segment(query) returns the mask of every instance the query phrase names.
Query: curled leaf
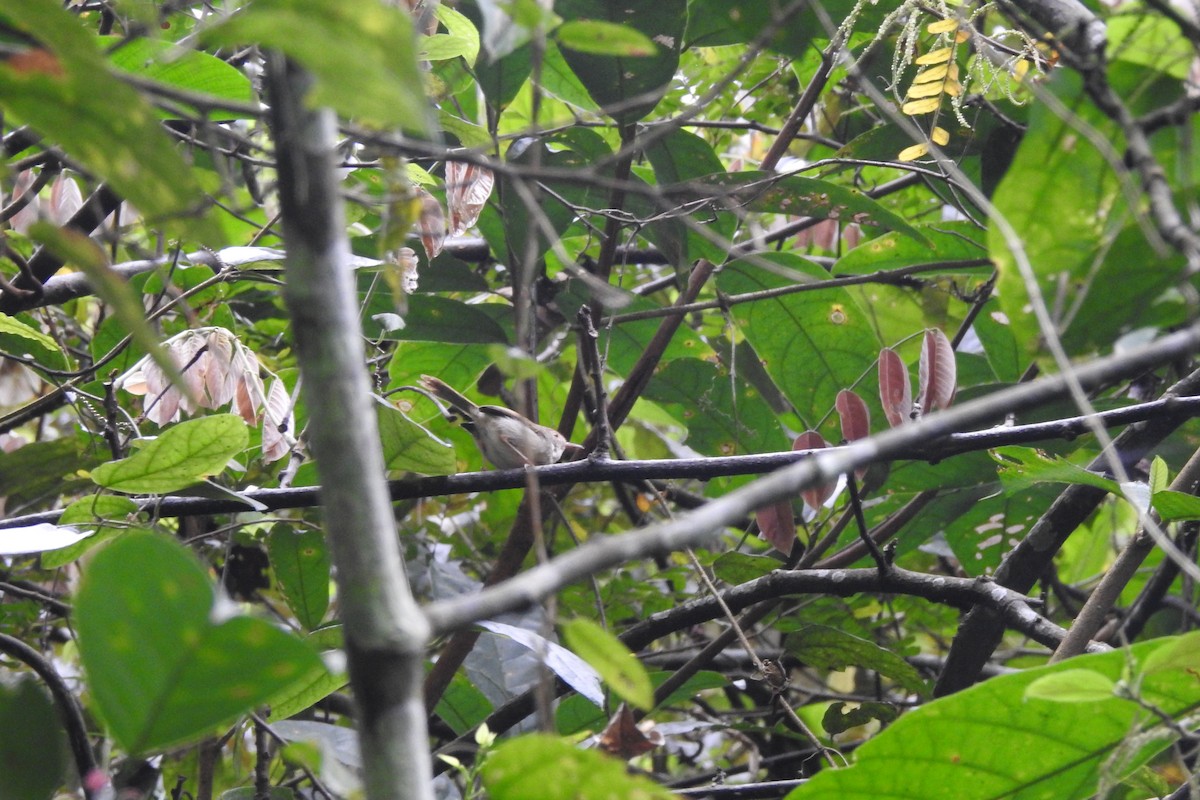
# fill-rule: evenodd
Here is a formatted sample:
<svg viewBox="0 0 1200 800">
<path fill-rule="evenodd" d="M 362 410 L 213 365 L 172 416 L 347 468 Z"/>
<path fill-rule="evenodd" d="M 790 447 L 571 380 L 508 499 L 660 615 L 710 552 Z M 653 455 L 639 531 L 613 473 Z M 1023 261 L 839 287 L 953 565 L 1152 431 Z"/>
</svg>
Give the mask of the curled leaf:
<svg viewBox="0 0 1200 800">
<path fill-rule="evenodd" d="M 459 236 L 475 224 L 492 191 L 494 184 L 494 174 L 489 170 L 477 165 L 451 161 L 446 164 L 446 199 L 450 220 L 450 236 Z"/>
<path fill-rule="evenodd" d="M 870 417 L 869 410 L 865 402 L 855 392 L 848 390 L 841 390 L 837 396 L 835 403 L 835 407 L 839 415 L 843 439 L 849 442 L 864 438 L 870 435 Z M 867 471 L 864 467 L 855 471 L 856 476 L 861 480 Z"/>
<path fill-rule="evenodd" d="M 952 402 L 956 391 L 956 365 L 953 347 L 944 333 L 937 329 L 929 329 L 925 334 L 919 366 L 919 403 L 922 413 L 948 408 Z"/>
<path fill-rule="evenodd" d="M 417 232 L 427 255 L 427 260 L 431 261 L 441 253 L 446 235 L 446 223 L 441 204 L 434 196 L 424 189 L 417 190 L 420 201 L 420 210 L 416 225 Z"/>
<path fill-rule="evenodd" d="M 896 427 L 910 420 L 913 406 L 912 401 L 911 383 L 907 367 L 895 352 L 889 348 L 882 348 L 879 357 L 879 374 L 880 396 L 885 416 L 891 427 Z"/>
</svg>

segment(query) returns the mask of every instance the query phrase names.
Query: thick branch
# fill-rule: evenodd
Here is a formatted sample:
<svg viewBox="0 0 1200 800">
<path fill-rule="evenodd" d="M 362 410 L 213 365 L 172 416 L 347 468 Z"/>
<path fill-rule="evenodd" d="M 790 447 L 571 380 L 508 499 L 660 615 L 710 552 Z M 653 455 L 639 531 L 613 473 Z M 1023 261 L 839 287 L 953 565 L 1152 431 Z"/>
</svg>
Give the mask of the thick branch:
<svg viewBox="0 0 1200 800">
<path fill-rule="evenodd" d="M 428 628 L 407 584 L 384 476 L 385 469 L 361 343 L 344 216 L 334 164 L 335 118 L 328 109 L 308 111 L 303 98 L 312 80 L 277 53 L 269 58 L 268 79 L 272 126 L 279 163 L 279 192 L 288 257 L 286 295 L 308 405 L 310 442 L 322 480 L 321 498 L 340 587 L 339 593 L 351 682 L 357 699 L 367 798 L 374 800 L 432 800 L 431 767 L 427 753 L 426 720 L 420 690 Z"/>
</svg>

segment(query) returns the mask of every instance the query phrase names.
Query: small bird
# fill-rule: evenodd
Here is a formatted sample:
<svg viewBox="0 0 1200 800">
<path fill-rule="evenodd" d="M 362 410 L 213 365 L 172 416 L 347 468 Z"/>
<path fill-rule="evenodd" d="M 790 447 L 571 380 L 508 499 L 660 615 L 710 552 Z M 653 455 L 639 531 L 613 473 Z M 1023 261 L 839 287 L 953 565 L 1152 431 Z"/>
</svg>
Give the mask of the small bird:
<svg viewBox="0 0 1200 800">
<path fill-rule="evenodd" d="M 566 450 L 583 450 L 577 445 L 570 443 L 555 429 L 535 423 L 513 410 L 495 405 L 477 405 L 438 378 L 422 375 L 420 381 L 421 386 L 433 395 L 448 404 L 462 419 L 463 427 L 472 434 L 479 449 L 486 459 L 499 469 L 510 469 L 556 463 Z"/>
</svg>

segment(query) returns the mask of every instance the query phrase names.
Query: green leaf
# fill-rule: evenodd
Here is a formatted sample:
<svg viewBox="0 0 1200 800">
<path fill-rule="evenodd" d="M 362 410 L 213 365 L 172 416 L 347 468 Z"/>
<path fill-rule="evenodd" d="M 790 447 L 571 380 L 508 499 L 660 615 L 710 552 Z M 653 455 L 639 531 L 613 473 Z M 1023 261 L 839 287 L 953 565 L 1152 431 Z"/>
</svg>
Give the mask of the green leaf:
<svg viewBox="0 0 1200 800">
<path fill-rule="evenodd" d="M 1200 519 L 1200 497 L 1186 493 L 1170 490 L 1164 490 L 1153 493 L 1151 501 L 1154 510 L 1158 512 L 1163 522 L 1169 522 L 1181 520 Z"/>
<path fill-rule="evenodd" d="M 405 414 L 389 404 L 382 402 L 377 405 L 379 430 L 383 445 L 385 462 L 388 469 L 394 471 L 408 471 L 423 474 L 438 475 L 453 474 L 456 468 L 455 451 L 452 445 L 441 440 L 425 428 L 409 419 Z"/>
<path fill-rule="evenodd" d="M 29 674 L 10 683 L 0 684 L 0 763 L 3 767 L 3 777 L 0 781 L 0 800 L 46 800 L 60 787 L 65 776 L 68 751 L 66 737 L 60 722 L 60 717 L 46 693 Z"/>
<path fill-rule="evenodd" d="M 627 798 L 639 800 L 670 800 L 675 797 L 670 791 L 643 777 L 628 774 L 624 763 L 594 750 L 583 750 L 559 738 L 542 735 L 528 735 L 500 743 L 493 751 L 480 770 L 483 785 L 490 800 L 610 800 L 614 798 Z"/>
<path fill-rule="evenodd" d="M 1062 483 L 1092 486 L 1122 496 L 1121 490 L 1117 482 L 1073 464 L 1057 456 L 1050 456 L 1034 448 L 1015 446 L 1005 446 L 988 451 L 998 465 L 999 478 L 1007 491 L 1019 491 L 1044 482 Z"/>
<path fill-rule="evenodd" d="M 677 69 L 687 15 L 686 0 L 626 0 L 616 3 L 605 0 L 559 0 L 554 9 L 568 22 L 605 22 L 617 27 L 628 27 L 660 46 L 653 56 L 601 55 L 563 48 L 562 55 L 595 101 L 620 124 L 634 123 L 648 114 L 666 90 Z"/>
<path fill-rule="evenodd" d="M 861 308 L 843 288 L 830 288 L 796 293 L 733 306 L 731 315 L 758 355 L 772 379 L 796 409 L 806 427 L 814 429 L 832 410 L 839 390 L 855 387 L 861 377 L 872 375 L 881 345 Z M 727 266 L 718 277 L 718 288 L 729 295 L 760 291 L 795 284 L 798 279 L 777 274 L 740 259 Z M 830 277 L 824 269 L 791 254 L 765 254 L 759 257 L 779 266 L 804 279 L 818 283 Z M 873 419 L 884 419 L 876 393 L 857 387 L 860 395 L 867 399 Z"/>
<path fill-rule="evenodd" d="M 492 704 L 482 692 L 472 684 L 471 680 L 461 671 L 455 674 L 449 686 L 438 702 L 435 713 L 451 727 L 456 734 L 460 735 L 474 728 L 486 719 L 493 709 Z M 582 700 L 585 706 L 595 712 L 596 707 L 580 695 L 573 695 L 562 702 L 572 699 Z"/>
<path fill-rule="evenodd" d="M 1155 456 L 1151 463 L 1148 480 L 1148 485 L 1152 494 L 1166 490 L 1169 484 L 1170 479 L 1168 466 L 1164 460 L 1159 456 Z"/>
<path fill-rule="evenodd" d="M 12 316 L 0 312 L 0 352 L 12 355 L 33 357 L 39 364 L 58 369 L 66 367 L 68 362 L 65 354 L 53 339 Z"/>
<path fill-rule="evenodd" d="M 572 20 L 564 23 L 554 31 L 554 36 L 560 47 L 584 53 L 607 56 L 646 57 L 655 55 L 659 50 L 650 38 L 633 27 L 597 20 Z"/>
<path fill-rule="evenodd" d="M 66 488 L 64 478 L 73 475 L 80 469 L 87 469 L 100 461 L 97 457 L 83 449 L 80 442 L 72 436 L 54 440 L 33 442 L 8 453 L 0 451 L 0 482 L 9 507 L 13 508 L 53 498 L 63 493 Z"/>
<path fill-rule="evenodd" d="M 1116 685 L 1112 679 L 1098 672 L 1087 669 L 1074 669 L 1043 676 L 1027 686 L 1024 695 L 1026 699 L 1039 699 L 1059 703 L 1085 703 L 1100 702 L 1113 697 Z"/>
<path fill-rule="evenodd" d="M 186 421 L 173 425 L 128 458 L 100 465 L 92 471 L 92 478 L 99 486 L 127 493 L 161 494 L 183 488 L 222 471 L 232 457 L 247 447 L 249 438 L 247 427 L 241 417 L 233 414 L 221 414 Z"/>
<path fill-rule="evenodd" d="M 150 38 L 128 39 L 124 37 L 108 36 L 99 38 L 107 47 L 120 43 L 109 57 L 110 63 L 117 68 L 166 85 L 204 94 L 214 98 L 242 103 L 254 102 L 254 92 L 251 82 L 244 73 L 217 57 L 193 50 L 184 50 L 168 42 Z M 245 118 L 241 115 L 222 108 L 216 115 L 223 119 Z"/>
<path fill-rule="evenodd" d="M 31 47 L 0 63 L 0 103 L 11 115 L 58 143 L 73 158 L 105 180 L 115 192 L 136 206 L 146 219 L 217 247 L 223 240 L 220 230 L 198 212 L 206 203 L 201 187 L 159 125 L 158 116 L 137 92 L 113 76 L 92 38 L 76 16 L 45 0 L 12 0 L 3 7 L 8 22 L 46 47 Z"/>
<path fill-rule="evenodd" d="M 886 703 L 874 702 L 864 702 L 848 710 L 845 702 L 839 701 L 833 703 L 827 708 L 822 720 L 822 726 L 827 734 L 836 735 L 858 726 L 877 720 L 888 724 L 898 717 L 899 713 L 895 706 Z"/>
<path fill-rule="evenodd" d="M 779 177 L 774 173 L 749 171 L 711 176 L 693 186 L 677 188 L 674 195 L 693 196 L 698 189 L 708 196 L 715 190 L 726 190 L 729 194 L 722 201 L 742 203 L 746 210 L 836 220 L 845 224 L 854 223 L 869 227 L 877 227 L 903 234 L 924 245 L 930 244 L 924 234 L 899 216 L 863 193 L 828 181 L 798 176 Z"/>
<path fill-rule="evenodd" d="M 964 800 L 993 798 L 1078 800 L 1093 795 L 1102 776 L 1118 780 L 1170 744 L 1171 738 L 1153 715 L 1145 713 L 1137 704 L 1113 696 L 1088 703 L 1060 703 L 1025 695 L 1028 686 L 1048 675 L 1085 669 L 1117 682 L 1133 660 L 1135 666 L 1165 643 L 1156 641 L 1137 645 L 1128 650 L 1074 658 L 1060 664 L 996 677 L 907 713 L 856 751 L 856 761 L 849 768 L 823 771 L 788 796 L 788 800 L 872 800 L 884 796 L 898 800 L 927 800 L 932 794 Z M 1144 675 L 1137 686 L 1142 700 L 1176 721 L 1200 707 L 1200 686 L 1184 664 L 1171 669 Z M 920 769 L 897 769 L 897 764 L 920 764 Z"/>
<path fill-rule="evenodd" d="M 95 534 L 71 546 L 42 554 L 39 559 L 44 569 L 54 569 L 72 562 L 99 545 L 121 535 L 135 518 L 140 510 L 138 504 L 129 498 L 116 495 L 97 494 L 76 500 L 64 509 L 58 524 L 79 527 L 95 527 Z"/>
<path fill-rule="evenodd" d="M 1041 293 L 1053 307 L 1071 310 L 1057 322 L 1068 355 L 1110 348 L 1113 337 L 1138 326 L 1156 298 L 1179 280 L 1186 265 L 1178 253 L 1157 258 L 1153 269 L 1132 268 L 1152 250 L 1127 203 L 1115 170 L 1125 173 L 1092 143 L 1096 139 L 1111 144 L 1117 159 L 1124 146 L 1117 126 L 1090 103 L 1075 72 L 1059 69 L 1047 84 L 1057 102 L 1033 104 L 1030 122 L 1012 164 L 992 199 L 998 212 L 1011 225 L 1032 268 Z M 1002 228 L 994 220 L 988 231 L 989 249 L 999 271 L 997 294 L 1024 357 L 1042 354 L 1041 332 L 1029 307 L 1031 299 L 1011 244 L 1004 237 Z M 1090 137 L 1078 132 L 1084 124 L 1093 131 Z"/>
<path fill-rule="evenodd" d="M 1194 633 L 1167 640 L 1157 649 L 1149 653 L 1141 664 L 1141 673 L 1150 674 L 1173 670 L 1193 671 L 1200 662 L 1200 634 Z"/>
<path fill-rule="evenodd" d="M 617 638 L 589 619 L 577 618 L 563 625 L 562 632 L 567 645 L 597 671 L 605 682 L 623 699 L 631 705 L 647 710 L 654 707 L 654 690 L 648 675 L 643 666 Z"/>
<path fill-rule="evenodd" d="M 425 135 L 433 130 L 432 117 L 416 57 L 417 49 L 411 18 L 402 10 L 374 0 L 257 0 L 204 34 L 202 42 L 229 46 L 256 44 L 281 50 L 312 72 L 316 80 L 308 101 L 313 106 L 329 106 L 341 114 L 367 124 L 382 127 L 396 126 Z"/>
<path fill-rule="evenodd" d="M 437 296 L 415 295 L 408 298 L 409 310 L 404 316 L 405 327 L 384 333 L 375 320 L 364 319 L 365 335 L 375 337 L 382 335 L 392 340 L 471 344 L 508 343 L 504 331 L 492 318 L 478 308 L 459 301 Z M 394 308 L 386 292 L 378 292 L 372 296 L 367 314 L 394 313 Z"/>
<path fill-rule="evenodd" d="M 722 369 L 715 364 L 695 358 L 680 358 L 670 362 L 653 376 L 645 391 L 644 398 L 663 404 L 688 427 L 687 444 L 701 453 L 721 456 L 787 450 L 789 443 L 771 409 L 755 388 L 746 384 L 738 384 L 736 396 L 732 394 L 734 386 Z"/>
<path fill-rule="evenodd" d="M 779 560 L 764 556 L 756 556 L 734 551 L 721 554 L 713 563 L 712 568 L 714 573 L 717 578 L 731 585 L 738 585 L 764 576 L 777 569 L 781 568 L 782 564 Z"/>
<path fill-rule="evenodd" d="M 949 262 L 945 268 L 932 273 L 936 275 L 949 274 L 990 275 L 992 268 L 989 264 L 974 267 L 954 266 L 952 262 L 962 262 L 984 259 L 988 256 L 986 245 L 974 241 L 981 237 L 978 228 L 967 222 L 944 222 L 913 227 L 924 239 L 924 241 L 894 230 L 862 243 L 838 259 L 832 270 L 833 275 L 856 275 L 938 262 Z"/>
<path fill-rule="evenodd" d="M 314 528 L 294 529 L 289 524 L 277 523 L 272 529 L 267 542 L 269 559 L 276 578 L 292 611 L 305 629 L 311 630 L 319 626 L 329 605 L 330 562 L 323 531 Z"/>
<path fill-rule="evenodd" d="M 266 621 L 240 616 L 214 622 L 214 589 L 204 568 L 183 547 L 165 536 L 136 531 L 103 548 L 86 567 L 75 601 L 75 623 L 82 661 L 93 700 L 116 740 L 132 755 L 203 737 L 294 684 L 325 670 L 314 650 Z"/>
<path fill-rule="evenodd" d="M 655 178 L 659 186 L 678 185 L 694 179 L 713 175 L 724 171 L 724 166 L 709 142 L 702 137 L 680 128 L 652 142 L 644 154 L 653 166 Z M 697 233 L 689 229 L 683 220 L 671 217 L 653 222 L 648 230 L 650 236 L 678 270 L 682 271 L 698 256 L 707 252 L 711 244 L 701 239 Z M 706 227 L 715 236 L 728 240 L 734 229 L 734 220 L 731 214 L 717 213 Z M 700 217 L 693 217 L 690 221 L 699 223 Z"/>
<path fill-rule="evenodd" d="M 837 670 L 852 666 L 873 670 L 896 682 L 908 691 L 922 695 L 928 695 L 928 687 L 917 671 L 900 656 L 869 641 L 837 629 L 820 625 L 807 625 L 788 635 L 785 646 L 786 651 L 808 665 L 826 669 Z"/>
</svg>

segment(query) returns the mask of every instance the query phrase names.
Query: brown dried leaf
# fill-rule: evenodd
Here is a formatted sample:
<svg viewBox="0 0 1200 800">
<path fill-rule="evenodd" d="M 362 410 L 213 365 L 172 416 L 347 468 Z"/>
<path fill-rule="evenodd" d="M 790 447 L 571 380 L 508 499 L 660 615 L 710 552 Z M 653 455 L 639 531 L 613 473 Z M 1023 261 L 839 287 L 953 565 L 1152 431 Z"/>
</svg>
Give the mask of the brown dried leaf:
<svg viewBox="0 0 1200 800">
<path fill-rule="evenodd" d="M 879 374 L 880 396 L 885 416 L 892 428 L 896 427 L 910 420 L 913 406 L 910 377 L 906 366 L 897 354 L 889 348 L 882 348 L 879 357 Z"/>
<path fill-rule="evenodd" d="M 458 162 L 448 162 L 446 166 L 446 188 L 447 208 L 450 219 L 449 236 L 459 236 L 475 224 L 494 186 L 494 174 L 489 170 L 477 165 Z"/>
<path fill-rule="evenodd" d="M 598 738 L 598 747 L 608 753 L 622 759 L 629 759 L 653 750 L 664 743 L 664 736 L 653 727 L 653 723 L 648 721 L 644 722 L 645 730 L 637 725 L 632 712 L 626 704 L 622 704 Z"/>
<path fill-rule="evenodd" d="M 424 189 L 417 189 L 420 202 L 420 212 L 416 225 L 417 231 L 427 256 L 427 260 L 431 261 L 439 255 L 442 251 L 446 233 L 446 227 L 445 216 L 440 203 L 434 196 Z"/>
<path fill-rule="evenodd" d="M 266 398 L 262 426 L 262 450 L 263 460 L 268 463 L 278 460 L 289 453 L 295 440 L 288 433 L 295 427 L 290 398 L 282 381 L 276 377 L 272 382 Z"/>
</svg>

